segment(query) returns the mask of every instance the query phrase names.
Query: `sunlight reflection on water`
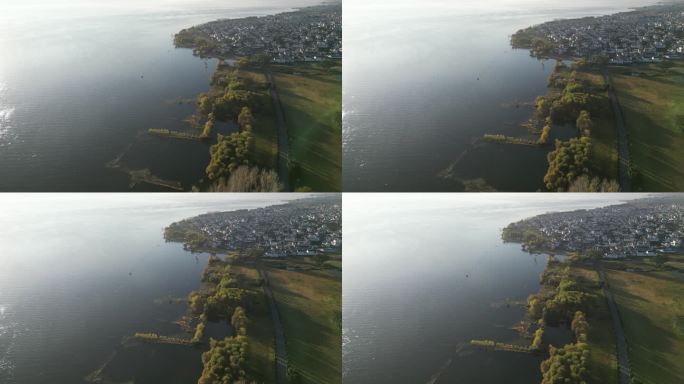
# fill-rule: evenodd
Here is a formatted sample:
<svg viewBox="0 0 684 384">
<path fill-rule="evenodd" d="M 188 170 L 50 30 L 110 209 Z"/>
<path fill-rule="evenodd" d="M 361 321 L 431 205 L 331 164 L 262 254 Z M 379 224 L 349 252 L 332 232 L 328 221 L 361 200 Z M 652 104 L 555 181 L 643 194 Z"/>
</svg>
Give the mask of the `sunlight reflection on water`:
<svg viewBox="0 0 684 384">
<path fill-rule="evenodd" d="M 11 128 L 11 118 L 15 110 L 15 108 L 6 104 L 5 95 L 7 88 L 6 84 L 4 82 L 0 82 L 0 147 L 9 144 L 8 134 Z"/>
</svg>

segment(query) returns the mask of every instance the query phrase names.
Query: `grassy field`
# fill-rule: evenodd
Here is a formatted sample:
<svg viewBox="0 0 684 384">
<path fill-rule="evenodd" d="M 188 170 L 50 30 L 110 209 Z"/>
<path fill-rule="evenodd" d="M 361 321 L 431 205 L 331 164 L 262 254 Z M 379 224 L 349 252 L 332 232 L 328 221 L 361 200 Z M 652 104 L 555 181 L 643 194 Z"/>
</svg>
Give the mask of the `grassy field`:
<svg viewBox="0 0 684 384">
<path fill-rule="evenodd" d="M 632 191 L 679 191 L 684 190 L 684 119 L 684 62 L 676 61 L 673 68 L 667 69 L 660 64 L 651 64 L 635 66 L 611 68 L 612 78 L 625 118 L 628 131 L 632 166 L 637 168 L 633 176 Z"/>
<path fill-rule="evenodd" d="M 300 65 L 281 65 L 273 66 L 273 74 L 283 108 L 284 117 L 288 128 L 291 160 L 295 163 L 290 175 L 292 188 L 308 187 L 315 191 L 341 191 L 341 109 L 342 105 L 341 76 L 341 64 L 331 66 L 322 64 L 302 64 Z"/>
<path fill-rule="evenodd" d="M 320 271 L 297 271 L 274 268 L 269 268 L 268 272 L 275 298 L 282 316 L 287 346 L 288 365 L 299 371 L 304 383 L 341 383 L 341 278 L 329 276 Z"/>
<path fill-rule="evenodd" d="M 589 331 L 588 342 L 591 351 L 588 364 L 590 383 L 618 384 L 616 349 L 614 333 L 612 322 L 603 290 L 599 285 L 599 277 L 597 272 L 592 268 L 584 266 L 571 266 L 570 273 L 573 278 L 584 287 L 586 291 L 595 296 L 591 301 L 591 308 L 588 312 Z"/>
<path fill-rule="evenodd" d="M 618 135 L 611 107 L 607 98 L 607 92 L 602 92 L 606 97 L 606 115 L 595 119 L 591 134 L 592 142 L 592 151 L 590 159 L 590 165 L 592 174 L 610 180 L 618 180 Z M 605 86 L 605 81 L 603 77 L 599 72 L 591 71 L 578 71 L 578 79 L 585 80 L 600 88 Z"/>
<path fill-rule="evenodd" d="M 259 277 L 258 272 L 255 268 L 242 266 L 233 266 L 232 271 L 238 274 L 248 282 L 248 284 L 255 288 L 253 291 L 256 296 L 251 303 L 248 314 L 249 318 L 248 330 L 249 344 L 248 356 L 247 360 L 248 364 L 249 376 L 259 383 L 276 383 L 275 360 L 275 343 L 273 333 L 273 326 L 271 320 L 268 303 L 267 299 L 263 290 L 259 285 Z"/>
<path fill-rule="evenodd" d="M 633 375 L 643 384 L 663 384 L 684 382 L 684 324 L 684 277 L 677 278 L 669 271 L 647 272 L 630 272 L 619 270 L 610 270 L 606 275 L 617 302 L 629 345 L 629 354 Z"/>
</svg>

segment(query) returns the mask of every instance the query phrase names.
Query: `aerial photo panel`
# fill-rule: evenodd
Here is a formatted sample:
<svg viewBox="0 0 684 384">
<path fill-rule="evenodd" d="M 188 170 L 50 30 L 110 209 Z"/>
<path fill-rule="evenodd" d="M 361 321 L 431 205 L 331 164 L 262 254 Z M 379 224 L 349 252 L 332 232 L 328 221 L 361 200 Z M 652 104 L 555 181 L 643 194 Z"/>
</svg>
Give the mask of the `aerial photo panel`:
<svg viewBox="0 0 684 384">
<path fill-rule="evenodd" d="M 0 384 L 684 384 L 684 0 L 0 0 Z"/>
</svg>

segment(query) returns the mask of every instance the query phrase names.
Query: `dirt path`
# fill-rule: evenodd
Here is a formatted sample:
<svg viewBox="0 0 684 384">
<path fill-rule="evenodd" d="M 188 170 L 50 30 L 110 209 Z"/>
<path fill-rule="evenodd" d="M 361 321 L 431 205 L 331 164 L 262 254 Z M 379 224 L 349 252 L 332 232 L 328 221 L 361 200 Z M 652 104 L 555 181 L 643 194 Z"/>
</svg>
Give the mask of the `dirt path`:
<svg viewBox="0 0 684 384">
<path fill-rule="evenodd" d="M 628 346 L 618 309 L 603 270 L 599 269 L 599 275 L 608 304 L 612 320 L 616 339 L 617 357 L 619 376 L 619 384 L 631 384 L 631 373 L 628 352 Z"/>
<path fill-rule="evenodd" d="M 284 191 L 289 192 L 290 190 L 289 175 L 289 136 L 285 122 L 284 115 L 272 73 L 269 67 L 264 69 L 265 73 L 270 84 L 269 89 L 274 109 L 276 115 L 278 134 L 278 174 L 280 181 L 283 185 Z"/>
<path fill-rule="evenodd" d="M 605 67 L 602 71 L 605 81 L 608 86 L 608 92 L 612 107 L 618 132 L 618 156 L 619 166 L 618 175 L 621 192 L 631 192 L 630 159 L 627 131 L 625 126 L 624 117 L 613 85 L 612 78 Z"/>
<path fill-rule="evenodd" d="M 264 283 L 264 290 L 268 299 L 272 322 L 274 329 L 274 333 L 276 348 L 276 363 L 277 383 L 282 384 L 287 384 L 287 366 L 286 347 L 284 331 L 280 316 L 270 285 L 266 271 L 259 267 L 259 273 Z"/>
</svg>

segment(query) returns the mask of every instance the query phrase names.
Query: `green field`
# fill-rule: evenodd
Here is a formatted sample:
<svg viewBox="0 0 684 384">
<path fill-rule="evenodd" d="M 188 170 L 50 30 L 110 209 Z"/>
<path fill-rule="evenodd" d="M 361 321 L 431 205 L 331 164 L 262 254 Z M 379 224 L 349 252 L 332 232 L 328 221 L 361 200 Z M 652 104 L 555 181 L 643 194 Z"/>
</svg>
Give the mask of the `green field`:
<svg viewBox="0 0 684 384">
<path fill-rule="evenodd" d="M 679 191 L 684 190 L 684 119 L 684 62 L 675 61 L 673 67 L 668 69 L 661 64 L 652 64 L 611 68 L 611 75 L 625 118 L 629 137 L 630 153 L 633 170 L 632 190 L 653 192 L 664 191 Z"/>
<path fill-rule="evenodd" d="M 281 313 L 285 332 L 288 366 L 296 369 L 301 375 L 303 383 L 341 383 L 341 278 L 327 273 L 323 270 L 298 271 L 274 268 L 269 268 L 268 272 L 275 299 Z"/>
<path fill-rule="evenodd" d="M 591 352 L 589 356 L 588 368 L 590 383 L 618 384 L 616 349 L 614 333 L 612 321 L 603 290 L 600 286 L 598 273 L 594 269 L 576 265 L 571 267 L 570 274 L 586 291 L 595 296 L 590 301 L 591 309 L 587 311 L 588 315 L 589 330 L 588 343 Z"/>
<path fill-rule="evenodd" d="M 282 105 L 289 136 L 291 168 L 290 173 L 292 190 L 307 186 L 315 191 L 341 191 L 341 109 L 342 105 L 341 76 L 341 64 L 337 63 L 317 64 L 283 65 L 273 66 L 273 75 Z"/>
<path fill-rule="evenodd" d="M 677 278 L 669 271 L 647 272 L 630 272 L 619 270 L 609 270 L 606 275 L 618 305 L 629 346 L 629 355 L 633 375 L 643 384 L 664 384 L 684 382 L 684 333 L 681 328 L 684 317 L 684 276 Z"/>
</svg>

